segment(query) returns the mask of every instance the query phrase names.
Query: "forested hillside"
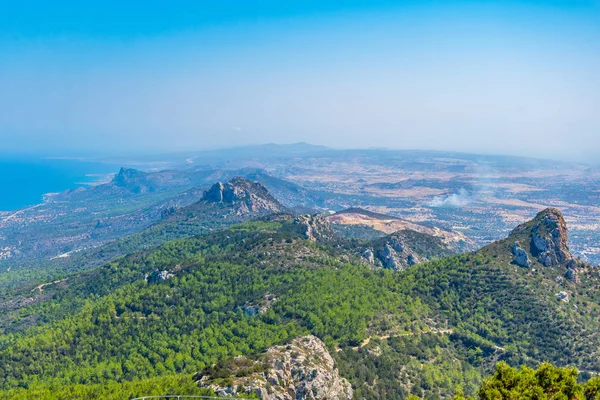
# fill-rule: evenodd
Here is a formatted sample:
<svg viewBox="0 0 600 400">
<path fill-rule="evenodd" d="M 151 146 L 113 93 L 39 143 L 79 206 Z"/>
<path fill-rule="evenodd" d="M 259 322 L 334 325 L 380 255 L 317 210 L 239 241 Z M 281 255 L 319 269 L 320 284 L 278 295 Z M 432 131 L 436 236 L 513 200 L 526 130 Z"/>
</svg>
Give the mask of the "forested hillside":
<svg viewBox="0 0 600 400">
<path fill-rule="evenodd" d="M 550 254 L 537 253 L 526 244 L 553 239 L 553 212 L 546 212 L 515 231 L 511 237 L 474 253 L 418 264 L 399 272 L 374 266 L 355 251 L 368 243 L 334 238 L 322 219 L 278 214 L 209 234 L 167 242 L 159 247 L 123 257 L 94 270 L 69 277 L 66 286 L 49 300 L 22 309 L 0 337 L 0 385 L 6 398 L 68 392 L 89 394 L 71 398 L 89 398 L 107 388 L 150 388 L 164 384 L 164 393 L 173 392 L 176 382 L 183 382 L 181 391 L 194 392 L 191 375 L 234 356 L 259 354 L 271 346 L 288 343 L 298 336 L 312 334 L 324 341 L 342 376 L 352 383 L 355 398 L 405 399 L 410 393 L 430 399 L 451 396 L 458 390 L 473 396 L 484 376 L 491 373 L 496 362 L 536 365 L 549 359 L 559 365 L 575 365 L 588 372 L 600 371 L 596 352 L 599 347 L 597 272 L 567 257 L 548 267 L 541 264 Z M 519 241 L 530 262 L 529 268 L 516 265 L 515 241 Z M 556 295 L 567 292 L 569 301 Z"/>
</svg>

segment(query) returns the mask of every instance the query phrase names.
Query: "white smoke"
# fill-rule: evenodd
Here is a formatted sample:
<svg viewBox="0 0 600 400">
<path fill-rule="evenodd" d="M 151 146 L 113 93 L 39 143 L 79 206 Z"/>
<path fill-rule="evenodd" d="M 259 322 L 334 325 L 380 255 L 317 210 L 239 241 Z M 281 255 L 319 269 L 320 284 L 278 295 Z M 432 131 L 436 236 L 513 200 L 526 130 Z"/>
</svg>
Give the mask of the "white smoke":
<svg viewBox="0 0 600 400">
<path fill-rule="evenodd" d="M 438 196 L 434 197 L 428 205 L 431 207 L 457 207 L 455 208 L 467 206 L 471 202 L 472 198 L 469 192 L 466 189 L 462 188 L 457 192 L 446 197 Z"/>
</svg>

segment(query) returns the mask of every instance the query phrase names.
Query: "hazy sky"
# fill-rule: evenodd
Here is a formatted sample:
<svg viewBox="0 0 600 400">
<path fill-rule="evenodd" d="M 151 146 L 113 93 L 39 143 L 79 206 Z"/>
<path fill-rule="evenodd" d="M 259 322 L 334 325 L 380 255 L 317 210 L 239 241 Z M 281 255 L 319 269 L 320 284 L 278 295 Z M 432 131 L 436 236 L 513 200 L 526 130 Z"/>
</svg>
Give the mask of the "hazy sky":
<svg viewBox="0 0 600 400">
<path fill-rule="evenodd" d="M 112 152 L 162 152 L 270 142 L 287 143 L 302 141 L 338 147 L 374 147 L 444 149 L 594 160 L 600 148 L 600 1 L 378 1 L 374 0 L 314 1 L 191 0 L 187 1 L 39 1 L 19 0 L 4 5 L 0 18 L 0 152 Z"/>
</svg>

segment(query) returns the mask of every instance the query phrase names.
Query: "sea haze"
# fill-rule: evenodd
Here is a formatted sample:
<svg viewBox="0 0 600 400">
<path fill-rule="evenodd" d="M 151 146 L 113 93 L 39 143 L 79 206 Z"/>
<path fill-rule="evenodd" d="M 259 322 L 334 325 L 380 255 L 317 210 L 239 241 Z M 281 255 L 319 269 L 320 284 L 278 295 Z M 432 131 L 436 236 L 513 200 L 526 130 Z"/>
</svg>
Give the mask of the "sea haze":
<svg viewBox="0 0 600 400">
<path fill-rule="evenodd" d="M 106 178 L 107 175 L 118 171 L 118 166 L 103 163 L 64 159 L 24 158 L 0 158 L 0 211 L 14 210 L 40 203 L 43 199 L 44 194 L 63 191 L 69 189 L 92 184 Z"/>
</svg>

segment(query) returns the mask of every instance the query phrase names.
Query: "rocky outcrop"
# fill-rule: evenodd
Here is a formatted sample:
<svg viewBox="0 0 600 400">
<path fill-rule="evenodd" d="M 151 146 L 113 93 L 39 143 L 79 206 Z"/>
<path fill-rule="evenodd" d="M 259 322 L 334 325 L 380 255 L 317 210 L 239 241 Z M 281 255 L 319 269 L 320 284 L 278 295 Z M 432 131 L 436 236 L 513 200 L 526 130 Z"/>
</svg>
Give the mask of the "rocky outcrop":
<svg viewBox="0 0 600 400">
<path fill-rule="evenodd" d="M 210 189 L 205 192 L 203 196 L 203 200 L 210 202 L 215 202 L 220 203 L 225 201 L 228 197 L 232 200 L 231 198 L 233 193 L 232 189 L 225 186 L 225 184 L 221 182 L 216 182 Z"/>
<path fill-rule="evenodd" d="M 571 281 L 578 283 L 580 280 L 579 276 L 581 271 L 590 265 L 578 259 L 573 259 L 566 263 L 567 271 L 565 277 Z"/>
<path fill-rule="evenodd" d="M 156 269 L 150 273 L 145 275 L 145 281 L 149 283 L 155 283 L 163 281 L 170 278 L 174 276 L 175 275 L 166 270 L 158 271 L 160 270 Z"/>
<path fill-rule="evenodd" d="M 375 259 L 373 249 L 369 248 L 367 248 L 362 252 L 362 256 L 368 263 L 373 264 L 375 263 Z"/>
<path fill-rule="evenodd" d="M 112 182 L 114 186 L 127 189 L 134 193 L 143 194 L 143 193 L 152 192 L 156 189 L 154 187 L 148 180 L 148 173 L 129 168 L 123 168 L 123 166 L 115 176 Z"/>
<path fill-rule="evenodd" d="M 383 249 L 379 254 L 379 258 L 384 268 L 392 269 L 398 271 L 399 271 L 416 264 L 422 262 L 419 256 L 405 248 L 401 243 L 396 240 L 392 240 L 390 243 L 386 243 Z"/>
<path fill-rule="evenodd" d="M 267 312 L 271 307 L 279 299 L 274 295 L 270 294 L 266 294 L 260 301 L 246 304 L 240 307 L 240 308 L 246 315 L 253 316 Z"/>
<path fill-rule="evenodd" d="M 178 207 L 172 206 L 170 206 L 162 210 L 161 211 L 161 218 L 164 219 L 176 214 L 178 210 Z"/>
<path fill-rule="evenodd" d="M 568 231 L 566 222 L 558 209 L 552 208 L 548 208 L 537 214 L 533 220 L 521 225 L 514 229 L 511 235 L 516 235 L 529 234 L 530 238 L 530 253 L 542 264 L 548 267 L 562 265 L 564 266 L 573 259 L 568 246 Z"/>
<path fill-rule="evenodd" d="M 215 183 L 209 190 L 205 191 L 202 200 L 209 203 L 218 203 L 235 207 L 238 214 L 255 213 L 263 213 L 272 212 L 270 213 L 284 212 L 285 208 L 270 194 L 265 186 L 257 182 L 253 182 L 237 177 L 225 183 L 221 182 Z"/>
<path fill-rule="evenodd" d="M 533 260 L 547 267 L 553 267 L 563 271 L 565 278 L 572 282 L 579 282 L 581 272 L 590 266 L 586 263 L 573 257 L 568 246 L 568 230 L 566 222 L 559 210 L 554 208 L 547 208 L 536 215 L 534 219 L 518 226 L 511 233 L 510 239 L 515 241 L 512 250 L 515 263 L 522 266 L 527 262 L 524 258 L 529 255 L 519 244 L 524 243 L 529 243 L 529 252 L 534 258 Z M 528 266 L 532 265 L 531 259 Z"/>
<path fill-rule="evenodd" d="M 300 215 L 295 218 L 294 223 L 300 227 L 305 238 L 306 239 L 312 241 L 327 241 L 335 238 L 335 234 L 328 221 L 321 215 Z"/>
<path fill-rule="evenodd" d="M 353 392 L 349 382 L 340 376 L 333 359 L 327 350 L 323 342 L 314 336 L 311 335 L 294 339 L 289 345 L 271 347 L 265 354 L 254 360 L 243 357 L 238 357 L 208 368 L 195 376 L 200 386 L 212 389 L 217 395 L 224 396 L 247 395 L 253 394 L 264 400 L 328 399 L 333 400 L 352 399 Z"/>
<path fill-rule="evenodd" d="M 515 242 L 512 248 L 513 259 L 514 263 L 522 267 L 528 268 L 531 267 L 532 263 L 526 251 L 520 246 L 519 242 Z"/>
<path fill-rule="evenodd" d="M 567 292 L 563 291 L 560 292 L 556 294 L 557 299 L 558 299 L 564 302 L 568 303 L 569 301 L 569 297 Z"/>
<path fill-rule="evenodd" d="M 408 230 L 404 230 L 373 241 L 370 244 L 366 249 L 363 249 L 361 255 L 371 263 L 389 269 L 399 271 L 420 263 L 428 261 L 435 258 L 442 258 L 456 254 L 456 251 L 439 237 Z M 369 260 L 372 253 L 373 261 Z"/>
<path fill-rule="evenodd" d="M 390 244 L 386 243 L 384 246 L 383 250 L 379 252 L 379 257 L 378 257 L 382 264 L 384 268 L 392 269 L 397 271 L 403 269 L 404 267 L 403 263 L 401 263 L 397 253 Z"/>
<path fill-rule="evenodd" d="M 579 276 L 576 269 L 574 268 L 568 268 L 565 277 L 571 281 L 578 283 L 579 281 Z"/>
</svg>

